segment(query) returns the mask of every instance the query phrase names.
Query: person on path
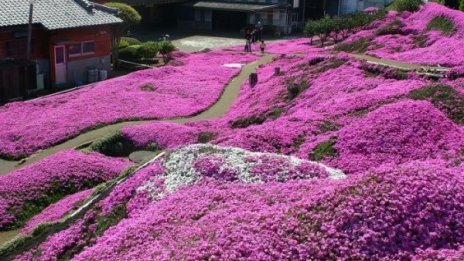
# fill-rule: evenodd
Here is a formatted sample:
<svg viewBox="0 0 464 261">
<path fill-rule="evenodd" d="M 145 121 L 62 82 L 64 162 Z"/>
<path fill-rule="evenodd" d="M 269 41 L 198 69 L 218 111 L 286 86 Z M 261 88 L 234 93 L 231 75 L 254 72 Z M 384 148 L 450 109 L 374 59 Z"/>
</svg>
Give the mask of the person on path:
<svg viewBox="0 0 464 261">
<path fill-rule="evenodd" d="M 263 53 L 264 55 L 264 53 L 266 46 L 265 42 L 263 41 L 261 41 L 260 47 L 262 55 Z"/>
<path fill-rule="evenodd" d="M 251 52 L 251 31 L 248 27 L 246 30 L 245 39 L 246 39 L 245 52 Z"/>
<path fill-rule="evenodd" d="M 262 21 L 258 21 L 257 25 L 255 27 L 257 37 L 257 41 L 262 41 L 263 26 L 261 22 Z"/>
</svg>

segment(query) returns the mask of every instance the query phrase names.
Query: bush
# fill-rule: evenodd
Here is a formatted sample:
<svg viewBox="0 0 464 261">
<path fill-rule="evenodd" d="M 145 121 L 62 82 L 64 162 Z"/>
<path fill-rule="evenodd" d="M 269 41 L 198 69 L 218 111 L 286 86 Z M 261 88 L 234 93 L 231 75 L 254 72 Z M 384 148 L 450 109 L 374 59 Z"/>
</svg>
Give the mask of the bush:
<svg viewBox="0 0 464 261">
<path fill-rule="evenodd" d="M 295 80 L 290 80 L 287 84 L 287 90 L 288 92 L 287 96 L 289 100 L 293 100 L 295 98 L 304 91 L 309 88 L 309 84 L 308 83 L 304 81 L 300 83 L 297 83 L 293 81 Z"/>
<path fill-rule="evenodd" d="M 409 98 L 416 100 L 426 100 L 431 102 L 434 106 L 447 115 L 449 119 L 458 124 L 464 125 L 464 95 L 460 93 L 451 87 L 446 85 L 439 85 L 435 86 L 430 86 L 418 89 L 412 90 L 409 94 Z"/>
<path fill-rule="evenodd" d="M 395 0 L 397 1 L 393 2 L 390 8 L 390 9 L 395 10 L 400 12 L 407 11 L 413 12 L 418 10 L 421 5 L 423 4 L 422 0 Z"/>
<path fill-rule="evenodd" d="M 369 46 L 369 40 L 365 38 L 361 38 L 361 39 L 347 43 L 342 43 L 336 46 L 335 49 L 337 51 L 341 51 L 349 53 L 362 53 L 366 52 Z"/>
<path fill-rule="evenodd" d="M 126 40 L 122 39 L 119 41 L 119 46 L 118 44 L 119 49 L 123 49 L 129 47 L 130 45 Z"/>
<path fill-rule="evenodd" d="M 159 48 L 159 52 L 163 54 L 168 54 L 174 51 L 175 50 L 175 46 L 173 45 L 171 41 L 167 40 L 165 40 L 158 43 Z"/>
<path fill-rule="evenodd" d="M 127 139 L 123 137 L 121 133 L 118 131 L 112 135 L 103 139 L 98 140 L 91 144 L 90 149 L 110 157 L 126 157 L 136 149 L 133 143 Z"/>
<path fill-rule="evenodd" d="M 121 41 L 123 41 L 127 42 L 129 46 L 136 45 L 140 45 L 141 43 L 138 39 L 129 37 L 121 37 Z"/>
<path fill-rule="evenodd" d="M 119 57 L 124 60 L 135 61 L 139 60 L 141 58 L 138 54 L 138 50 L 140 47 L 140 45 L 133 45 L 120 50 L 119 53 Z"/>
<path fill-rule="evenodd" d="M 137 55 L 138 57 L 147 58 L 154 58 L 158 52 L 158 44 L 155 42 L 151 41 L 141 44 L 140 46 L 137 50 Z"/>
<path fill-rule="evenodd" d="M 384 27 L 378 29 L 375 33 L 376 36 L 389 35 L 397 34 L 401 34 L 401 27 L 405 26 L 404 25 L 401 21 L 396 19 Z"/>
<path fill-rule="evenodd" d="M 140 23 L 140 22 L 142 18 L 138 12 L 132 7 L 128 5 L 123 3 L 109 2 L 105 4 L 105 6 L 119 10 L 118 17 L 122 19 L 126 24 L 135 24 Z"/>
<path fill-rule="evenodd" d="M 449 18 L 442 16 L 435 16 L 427 25 L 427 29 L 428 31 L 433 30 L 439 30 L 443 32 L 445 34 L 450 34 L 454 32 L 455 28 L 453 23 Z"/>
<path fill-rule="evenodd" d="M 325 158 L 336 157 L 338 154 L 334 146 L 336 142 L 336 138 L 333 137 L 328 140 L 317 145 L 314 149 L 309 155 L 309 159 L 315 161 L 319 161 L 325 159 Z"/>
</svg>

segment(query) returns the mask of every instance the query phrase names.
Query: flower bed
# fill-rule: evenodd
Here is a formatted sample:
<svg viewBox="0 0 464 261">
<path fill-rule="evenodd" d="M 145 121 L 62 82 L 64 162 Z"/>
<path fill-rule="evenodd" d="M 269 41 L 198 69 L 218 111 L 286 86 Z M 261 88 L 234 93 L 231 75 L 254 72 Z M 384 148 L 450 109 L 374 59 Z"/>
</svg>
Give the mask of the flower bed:
<svg viewBox="0 0 464 261">
<path fill-rule="evenodd" d="M 66 197 L 56 203 L 53 204 L 44 209 L 41 213 L 35 216 L 28 221 L 25 226 L 21 231 L 22 234 L 26 234 L 32 231 L 34 228 L 43 223 L 56 221 L 62 218 L 71 211 L 76 209 L 79 205 L 82 202 L 89 197 L 92 193 L 93 189 L 88 189 L 74 194 Z"/>
<path fill-rule="evenodd" d="M 256 56 L 224 51 L 213 51 L 213 52 L 184 55 L 178 58 L 178 66 L 173 65 L 160 68 L 140 71 L 118 78 L 98 83 L 90 87 L 64 94 L 31 101 L 10 103 L 0 108 L 0 156 L 10 158 L 20 158 L 31 154 L 40 149 L 46 148 L 75 136 L 84 131 L 103 124 L 108 124 L 120 121 L 136 119 L 161 119 L 193 115 L 211 106 L 219 97 L 228 81 L 239 72 L 239 69 L 223 66 L 229 63 L 245 63 L 257 60 Z"/>
<path fill-rule="evenodd" d="M 425 160 L 439 158 L 447 159 L 451 162 L 460 157 L 460 153 L 464 152 L 464 130 L 450 120 L 428 102 L 418 101 L 404 101 L 382 107 L 368 114 L 361 120 L 341 129 L 338 133 L 335 148 L 340 156 L 336 161 L 336 166 L 350 173 L 361 171 L 387 163 L 394 163 L 399 164 L 419 159 Z"/>
<path fill-rule="evenodd" d="M 142 215 L 124 220 L 97 240 L 95 244 L 76 256 L 74 260 L 123 259 L 139 259 L 147 256 L 160 260 L 189 258 L 194 259 L 304 260 L 314 257 L 321 259 L 340 258 L 367 259 L 374 257 L 389 259 L 409 259 L 421 250 L 446 248 L 454 249 L 463 244 L 464 226 L 461 218 L 464 214 L 464 209 L 461 203 L 464 199 L 464 179 L 459 170 L 446 168 L 438 161 L 412 163 L 400 166 L 388 166 L 369 172 L 364 175 L 340 181 L 308 181 L 246 185 L 237 184 L 227 185 L 220 182 L 207 182 L 184 188 L 153 205 Z"/>
<path fill-rule="evenodd" d="M 50 204 L 55 202 L 67 195 L 90 188 L 100 183 L 114 178 L 118 176 L 122 170 L 130 165 L 128 161 L 116 159 L 111 159 L 95 153 L 86 154 L 79 152 L 68 150 L 56 154 L 37 162 L 0 177 L 0 213 L 2 214 L 0 218 L 0 229 L 18 226 Z"/>
</svg>

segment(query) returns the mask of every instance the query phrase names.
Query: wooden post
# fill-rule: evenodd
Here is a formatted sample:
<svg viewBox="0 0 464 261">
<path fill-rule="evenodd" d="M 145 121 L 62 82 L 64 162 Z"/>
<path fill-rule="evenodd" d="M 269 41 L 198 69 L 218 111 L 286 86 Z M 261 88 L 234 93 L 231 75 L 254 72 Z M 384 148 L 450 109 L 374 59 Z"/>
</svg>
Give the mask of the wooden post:
<svg viewBox="0 0 464 261">
<path fill-rule="evenodd" d="M 258 80 L 258 76 L 257 73 L 251 73 L 249 77 L 249 83 L 251 87 L 253 87 L 257 84 Z"/>
</svg>

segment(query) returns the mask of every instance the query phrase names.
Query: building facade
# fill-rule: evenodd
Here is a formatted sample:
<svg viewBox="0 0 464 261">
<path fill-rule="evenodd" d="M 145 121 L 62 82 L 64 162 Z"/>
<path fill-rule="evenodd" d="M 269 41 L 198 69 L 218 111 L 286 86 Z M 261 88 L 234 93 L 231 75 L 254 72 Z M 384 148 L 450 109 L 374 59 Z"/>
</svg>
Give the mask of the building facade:
<svg viewBox="0 0 464 261">
<path fill-rule="evenodd" d="M 31 55 L 27 57 L 28 20 L 30 7 L 27 0 L 16 1 L 0 1 L 0 7 L 10 13 L 0 13 L 0 97 L 2 101 L 33 96 L 38 92 L 53 90 L 85 84 L 92 80 L 88 74 L 95 74 L 96 70 L 111 71 L 111 52 L 112 26 L 123 22 L 115 16 L 116 11 L 84 0 L 55 0 L 58 4 L 48 1 L 37 1 L 33 8 L 33 20 L 31 34 Z"/>
</svg>

